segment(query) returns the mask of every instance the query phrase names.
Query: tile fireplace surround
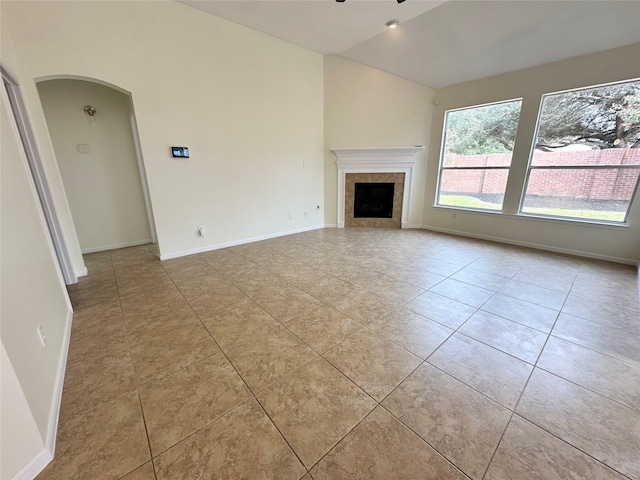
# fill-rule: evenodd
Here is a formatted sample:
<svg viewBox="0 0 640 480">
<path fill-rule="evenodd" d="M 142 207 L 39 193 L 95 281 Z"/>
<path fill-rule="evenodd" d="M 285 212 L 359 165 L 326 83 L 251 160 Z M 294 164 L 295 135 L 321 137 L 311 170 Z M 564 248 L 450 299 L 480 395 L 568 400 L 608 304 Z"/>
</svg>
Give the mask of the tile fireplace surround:
<svg viewBox="0 0 640 480">
<path fill-rule="evenodd" d="M 381 226 L 406 228 L 408 224 L 413 172 L 416 161 L 416 154 L 424 149 L 422 147 L 394 147 L 390 148 L 365 148 L 331 149 L 337 156 L 338 175 L 337 224 L 338 228 L 354 226 Z M 367 181 L 373 182 L 382 181 L 402 182 L 400 175 L 387 175 L 389 174 L 404 174 L 404 183 L 396 187 L 401 194 L 402 205 L 396 206 L 400 193 L 394 199 L 394 219 L 366 219 L 353 219 L 353 183 Z M 394 180 L 380 180 L 380 175 L 367 175 L 369 174 L 385 174 Z M 401 215 L 400 219 L 395 218 L 397 212 Z M 385 226 L 379 223 L 386 220 Z"/>
</svg>

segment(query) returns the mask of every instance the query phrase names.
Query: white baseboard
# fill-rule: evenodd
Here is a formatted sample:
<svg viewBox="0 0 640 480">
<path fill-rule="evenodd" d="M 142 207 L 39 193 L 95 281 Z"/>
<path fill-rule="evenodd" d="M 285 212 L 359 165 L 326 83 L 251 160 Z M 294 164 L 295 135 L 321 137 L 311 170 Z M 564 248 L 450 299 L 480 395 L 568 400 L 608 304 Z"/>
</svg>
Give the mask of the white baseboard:
<svg viewBox="0 0 640 480">
<path fill-rule="evenodd" d="M 269 239 L 315 230 L 326 228 L 325 225 L 316 225 L 314 226 L 308 227 L 282 232 L 244 239 L 236 241 L 222 243 L 194 249 L 178 252 L 166 254 L 161 254 L 160 260 L 167 260 L 181 257 L 220 249 Z"/>
<path fill-rule="evenodd" d="M 90 248 L 82 250 L 82 254 L 86 254 L 121 248 L 130 247 L 132 246 L 145 245 L 153 242 L 151 239 L 147 239 L 143 240 L 110 245 Z"/>
<path fill-rule="evenodd" d="M 55 385 L 53 395 L 53 400 L 49 416 L 48 431 L 44 449 L 27 465 L 15 476 L 13 480 L 33 480 L 54 458 L 59 417 L 66 367 L 71 331 L 73 311 L 69 311 L 67 316 L 63 340 L 62 349 L 58 365 Z"/>
<path fill-rule="evenodd" d="M 324 224 L 324 228 L 337 228 L 337 224 Z"/>
<path fill-rule="evenodd" d="M 498 243 L 514 245 L 565 254 L 623 264 L 638 266 L 637 260 L 598 254 L 577 250 L 555 247 L 536 243 L 513 240 L 483 235 L 475 234 L 467 232 L 437 227 L 423 225 L 419 228 L 426 230 L 466 237 L 492 241 Z"/>
<path fill-rule="evenodd" d="M 15 480 L 33 480 L 38 474 L 42 472 L 47 465 L 52 461 L 53 455 L 48 448 L 45 448 L 27 465 L 12 479 Z"/>
<path fill-rule="evenodd" d="M 422 227 L 422 225 L 418 224 L 414 224 L 404 223 L 406 224 L 402 224 L 402 229 L 421 229 Z"/>
<path fill-rule="evenodd" d="M 88 275 L 88 268 L 85 266 L 84 268 L 80 270 L 75 272 L 76 277 L 83 277 Z"/>
</svg>

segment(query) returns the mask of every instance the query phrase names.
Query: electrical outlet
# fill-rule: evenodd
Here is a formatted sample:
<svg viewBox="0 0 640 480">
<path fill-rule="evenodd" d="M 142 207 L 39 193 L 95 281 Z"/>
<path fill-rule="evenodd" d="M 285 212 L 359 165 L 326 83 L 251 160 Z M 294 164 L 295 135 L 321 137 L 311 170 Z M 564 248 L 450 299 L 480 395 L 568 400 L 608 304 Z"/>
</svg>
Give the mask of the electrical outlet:
<svg viewBox="0 0 640 480">
<path fill-rule="evenodd" d="M 39 324 L 37 328 L 37 331 L 40 342 L 43 347 L 47 346 L 46 345 L 46 337 L 43 328 L 41 324 Z"/>
<path fill-rule="evenodd" d="M 206 233 L 206 230 L 204 226 L 198 226 L 198 232 L 199 236 L 204 237 Z"/>
</svg>

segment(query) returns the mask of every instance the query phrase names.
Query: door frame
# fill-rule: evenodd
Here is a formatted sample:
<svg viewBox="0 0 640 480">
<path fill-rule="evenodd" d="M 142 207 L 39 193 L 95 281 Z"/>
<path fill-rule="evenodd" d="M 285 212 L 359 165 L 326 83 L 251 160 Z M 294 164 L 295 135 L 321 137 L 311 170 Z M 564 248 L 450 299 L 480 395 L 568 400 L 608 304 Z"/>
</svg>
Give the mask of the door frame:
<svg viewBox="0 0 640 480">
<path fill-rule="evenodd" d="M 73 267 L 63 235 L 61 225 L 55 207 L 50 187 L 46 177 L 41 157 L 39 153 L 20 87 L 19 83 L 6 67 L 0 63 L 0 70 L 4 87 L 7 93 L 11 110 L 17 126 L 32 177 L 40 202 L 50 236 L 54 247 L 61 273 L 66 284 L 74 284 L 78 282 L 78 277 Z"/>
</svg>

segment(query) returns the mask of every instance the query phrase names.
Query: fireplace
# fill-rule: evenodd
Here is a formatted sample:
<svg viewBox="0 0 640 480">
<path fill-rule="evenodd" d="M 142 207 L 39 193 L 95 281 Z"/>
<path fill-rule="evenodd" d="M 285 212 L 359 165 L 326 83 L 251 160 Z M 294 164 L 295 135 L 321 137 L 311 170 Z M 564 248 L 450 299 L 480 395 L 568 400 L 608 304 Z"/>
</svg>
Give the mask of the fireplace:
<svg viewBox="0 0 640 480">
<path fill-rule="evenodd" d="M 337 165 L 338 169 L 337 227 L 374 227 L 407 228 L 412 227 L 409 223 L 411 203 L 411 191 L 414 167 L 416 162 L 416 154 L 422 151 L 424 147 L 385 147 L 376 148 L 331 149 L 338 157 Z M 391 217 L 385 209 L 386 214 L 379 216 L 362 216 L 356 215 L 356 184 L 393 184 Z M 377 189 L 376 185 L 363 188 Z"/>
<path fill-rule="evenodd" d="M 405 173 L 346 173 L 345 180 L 344 227 L 352 227 L 401 228 L 405 177 Z"/>
<path fill-rule="evenodd" d="M 393 215 L 394 183 L 355 183 L 354 202 L 354 218 L 392 218 Z"/>
</svg>

